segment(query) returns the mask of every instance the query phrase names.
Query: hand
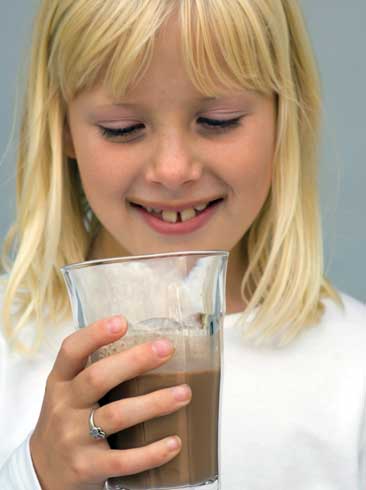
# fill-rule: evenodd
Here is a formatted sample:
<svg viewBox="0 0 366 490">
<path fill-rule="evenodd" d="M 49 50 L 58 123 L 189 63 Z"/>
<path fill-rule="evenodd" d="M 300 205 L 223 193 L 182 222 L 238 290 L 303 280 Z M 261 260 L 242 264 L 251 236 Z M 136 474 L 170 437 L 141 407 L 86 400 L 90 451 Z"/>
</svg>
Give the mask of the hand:
<svg viewBox="0 0 366 490">
<path fill-rule="evenodd" d="M 52 370 L 48 378 L 41 413 L 30 442 L 31 455 L 36 472 L 43 490 L 101 490 L 107 478 L 133 474 L 165 464 L 179 453 L 182 441 L 176 436 L 158 441 L 141 448 L 124 450 L 111 450 L 106 440 L 94 440 L 89 434 L 88 420 L 91 410 L 106 393 L 119 384 L 165 363 L 172 357 L 174 350 L 168 341 L 161 340 L 140 345 L 125 351 L 105 358 L 85 368 L 89 356 L 99 348 L 116 340 L 126 334 L 128 324 L 120 316 L 97 322 L 72 334 L 64 340 Z M 95 425 L 100 426 L 109 435 L 155 417 L 171 413 L 188 404 L 191 397 L 191 390 L 187 385 L 180 387 L 168 388 L 142 396 L 126 399 L 111 403 L 97 409 L 94 415 Z"/>
</svg>

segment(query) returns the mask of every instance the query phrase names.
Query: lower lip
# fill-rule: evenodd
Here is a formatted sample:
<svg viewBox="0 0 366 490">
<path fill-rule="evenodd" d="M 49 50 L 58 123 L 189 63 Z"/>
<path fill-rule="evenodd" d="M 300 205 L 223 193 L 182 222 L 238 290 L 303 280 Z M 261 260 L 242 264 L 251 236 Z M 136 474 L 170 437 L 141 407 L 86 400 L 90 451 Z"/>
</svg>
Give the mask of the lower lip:
<svg viewBox="0 0 366 490">
<path fill-rule="evenodd" d="M 195 217 L 185 222 L 170 223 L 162 220 L 149 213 L 143 207 L 132 207 L 138 212 L 139 212 L 144 221 L 153 229 L 161 234 L 170 235 L 178 235 L 191 233 L 203 227 L 210 219 L 223 201 L 221 200 L 211 205 Z"/>
</svg>

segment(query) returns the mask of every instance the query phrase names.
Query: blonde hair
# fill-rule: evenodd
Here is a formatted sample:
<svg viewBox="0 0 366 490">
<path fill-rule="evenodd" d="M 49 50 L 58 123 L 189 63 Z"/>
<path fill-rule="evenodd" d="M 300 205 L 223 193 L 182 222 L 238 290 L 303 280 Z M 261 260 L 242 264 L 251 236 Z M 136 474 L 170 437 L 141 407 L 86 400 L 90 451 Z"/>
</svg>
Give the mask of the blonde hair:
<svg viewBox="0 0 366 490">
<path fill-rule="evenodd" d="M 277 102 L 277 143 L 271 191 L 263 208 L 243 239 L 243 254 L 247 255 L 249 265 L 242 282 L 242 296 L 248 304 L 246 315 L 260 304 L 249 332 L 261 340 L 279 334 L 282 342 L 289 342 L 306 326 L 317 322 L 323 313 L 322 296 L 339 300 L 337 293 L 324 278 L 316 177 L 320 111 L 319 82 L 311 49 L 299 8 L 295 0 L 108 0 L 43 0 L 35 25 L 26 98 L 19 145 L 17 184 L 17 220 L 8 235 L 4 250 L 4 263 L 9 272 L 4 299 L 3 316 L 6 334 L 20 351 L 37 350 L 42 340 L 45 310 L 51 319 L 60 319 L 70 314 L 67 295 L 59 269 L 64 264 L 85 260 L 97 226 L 95 217 L 89 213 L 75 163 L 67 159 L 64 152 L 64 127 L 67 103 L 78 94 L 102 82 L 113 96 L 120 97 L 140 78 L 148 67 L 153 52 L 155 36 L 168 17 L 176 10 L 180 15 L 183 56 L 189 76 L 198 90 L 207 95 L 218 94 L 218 84 L 255 90 L 265 94 L 275 94 Z M 31 348 L 21 341 L 22 329 L 31 319 L 35 320 L 35 336 Z M 10 261 L 11 250 L 16 256 Z"/>
</svg>

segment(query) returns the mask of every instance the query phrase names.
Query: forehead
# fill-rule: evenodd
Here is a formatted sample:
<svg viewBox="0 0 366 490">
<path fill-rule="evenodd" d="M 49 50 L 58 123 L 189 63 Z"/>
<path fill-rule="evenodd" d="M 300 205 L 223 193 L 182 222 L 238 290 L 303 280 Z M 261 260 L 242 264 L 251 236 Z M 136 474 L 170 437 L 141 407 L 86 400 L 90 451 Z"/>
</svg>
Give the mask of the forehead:
<svg viewBox="0 0 366 490">
<path fill-rule="evenodd" d="M 139 97 L 148 96 L 148 85 L 160 85 L 162 91 L 166 85 L 175 89 L 185 91 L 190 90 L 195 91 L 187 72 L 183 56 L 180 29 L 176 14 L 168 19 L 157 34 L 154 43 L 151 59 L 147 65 L 144 73 L 138 82 L 129 87 L 126 95 L 133 94 Z M 165 96 L 169 96 L 168 92 Z"/>
<path fill-rule="evenodd" d="M 234 82 L 231 87 L 223 84 L 219 76 L 215 76 L 213 70 L 210 74 L 215 86 L 215 93 L 209 93 L 195 84 L 192 75 L 188 69 L 189 62 L 184 55 L 182 30 L 178 13 L 174 12 L 164 23 L 155 36 L 151 58 L 145 68 L 144 72 L 135 83 L 130 84 L 124 94 L 117 98 L 117 102 L 121 99 L 147 99 L 151 98 L 153 88 L 166 98 L 168 102 L 170 98 L 174 98 L 179 94 L 183 96 L 186 95 L 199 101 L 213 101 L 217 96 L 230 95 L 234 91 L 241 91 L 242 87 L 238 87 Z M 219 49 L 215 49 L 215 55 L 220 59 L 222 56 Z M 227 69 L 227 77 L 230 78 L 229 71 Z"/>
</svg>

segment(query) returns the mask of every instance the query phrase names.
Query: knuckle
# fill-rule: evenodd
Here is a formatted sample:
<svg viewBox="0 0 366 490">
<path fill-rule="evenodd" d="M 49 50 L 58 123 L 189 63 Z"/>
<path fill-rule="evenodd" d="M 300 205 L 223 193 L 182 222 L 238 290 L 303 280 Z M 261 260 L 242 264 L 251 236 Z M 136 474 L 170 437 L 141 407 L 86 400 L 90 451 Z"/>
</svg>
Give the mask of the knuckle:
<svg viewBox="0 0 366 490">
<path fill-rule="evenodd" d="M 67 390 L 64 383 L 60 383 L 56 378 L 54 371 L 51 371 L 46 379 L 44 395 L 44 400 L 52 401 L 55 400 L 61 401 L 65 396 Z"/>
<path fill-rule="evenodd" d="M 139 346 L 135 348 L 130 351 L 131 360 L 131 364 L 132 363 L 137 366 L 143 368 L 144 366 L 149 364 L 149 361 L 151 361 L 151 357 L 149 349 L 146 345 L 142 345 L 144 346 Z"/>
<path fill-rule="evenodd" d="M 71 338 L 71 336 L 70 336 L 68 337 L 67 337 L 63 340 L 59 351 L 62 358 L 69 359 L 70 359 L 74 356 L 72 356 L 73 350 L 73 342 Z"/>
<path fill-rule="evenodd" d="M 164 415 L 168 414 L 174 410 L 176 405 L 176 403 L 169 394 L 160 392 L 161 393 L 157 392 L 153 394 L 153 402 L 154 412 L 157 414 Z"/>
<path fill-rule="evenodd" d="M 75 436 L 73 431 L 69 430 L 63 430 L 61 434 L 59 436 L 59 440 L 60 446 L 64 451 L 65 454 L 69 454 L 70 450 L 74 447 L 75 441 Z"/>
<path fill-rule="evenodd" d="M 50 415 L 51 419 L 55 425 L 56 427 L 60 427 L 63 425 L 65 413 L 61 404 L 55 404 L 51 407 L 50 411 Z"/>
<path fill-rule="evenodd" d="M 117 457 L 112 457 L 109 461 L 107 470 L 109 475 L 115 475 L 119 474 L 121 476 L 127 475 L 130 472 L 127 465 L 123 458 Z"/>
<path fill-rule="evenodd" d="M 64 424 L 65 415 L 67 418 L 67 406 L 66 408 L 62 399 L 57 399 L 57 397 L 52 397 L 48 396 L 50 397 L 45 397 L 43 403 L 41 411 L 42 416 L 47 423 L 55 425 L 55 429 L 59 428 L 60 424 Z"/>
<path fill-rule="evenodd" d="M 105 418 L 112 427 L 118 428 L 121 426 L 122 422 L 122 417 L 120 411 L 117 406 L 113 406 L 110 404 L 107 405 L 103 407 L 104 412 L 104 416 Z"/>
<path fill-rule="evenodd" d="M 72 475 L 74 480 L 80 482 L 87 481 L 90 473 L 90 461 L 89 461 L 85 458 L 79 455 L 75 455 L 72 459 L 70 463 L 69 469 Z"/>
<path fill-rule="evenodd" d="M 161 465 L 172 457 L 172 453 L 168 448 L 165 442 L 159 441 L 157 447 L 154 445 L 149 448 L 149 460 L 152 467 L 156 467 Z"/>
<path fill-rule="evenodd" d="M 60 403 L 50 408 L 49 417 L 49 426 L 51 427 L 59 446 L 68 449 L 72 448 L 75 441 L 75 429 L 72 422 L 67 415 L 67 411 L 63 405 L 62 407 Z"/>
<path fill-rule="evenodd" d="M 98 363 L 94 363 L 89 366 L 85 371 L 86 382 L 91 388 L 95 388 L 98 389 L 102 387 L 104 377 L 102 372 L 99 368 Z"/>
</svg>

